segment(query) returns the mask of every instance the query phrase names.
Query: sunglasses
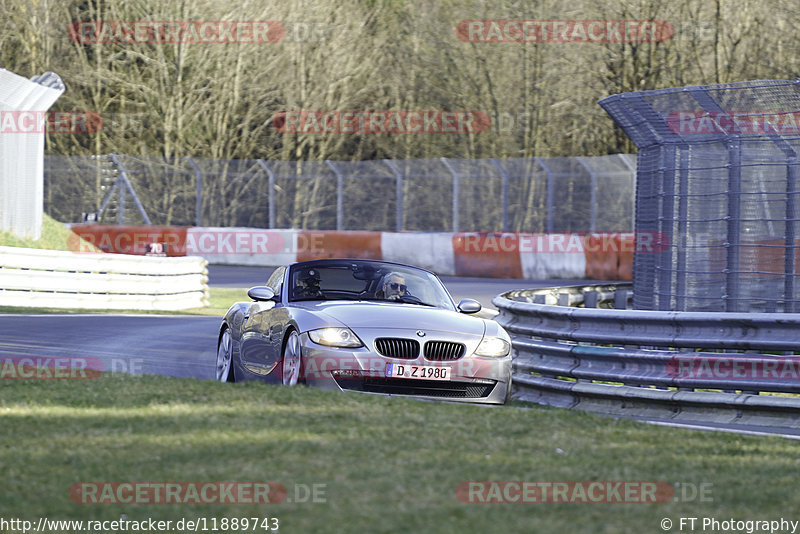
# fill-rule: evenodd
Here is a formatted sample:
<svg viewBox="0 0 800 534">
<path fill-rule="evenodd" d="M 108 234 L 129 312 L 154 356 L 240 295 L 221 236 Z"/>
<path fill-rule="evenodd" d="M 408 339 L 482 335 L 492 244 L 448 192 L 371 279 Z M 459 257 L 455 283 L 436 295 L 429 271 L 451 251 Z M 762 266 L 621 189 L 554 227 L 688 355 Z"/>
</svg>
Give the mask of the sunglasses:
<svg viewBox="0 0 800 534">
<path fill-rule="evenodd" d="M 393 282 L 388 284 L 389 287 L 394 290 L 398 290 L 398 289 L 405 292 L 407 288 L 406 284 L 402 284 L 395 282 Z"/>
</svg>

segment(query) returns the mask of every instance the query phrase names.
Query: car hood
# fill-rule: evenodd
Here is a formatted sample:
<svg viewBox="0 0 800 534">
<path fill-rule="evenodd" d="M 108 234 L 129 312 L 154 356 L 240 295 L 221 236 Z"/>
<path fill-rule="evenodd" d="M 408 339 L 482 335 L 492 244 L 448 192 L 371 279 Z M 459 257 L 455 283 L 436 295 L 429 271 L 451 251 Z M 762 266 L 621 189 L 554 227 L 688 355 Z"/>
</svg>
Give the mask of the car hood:
<svg viewBox="0 0 800 534">
<path fill-rule="evenodd" d="M 328 316 L 353 329 L 368 328 L 395 329 L 420 329 L 433 331 L 450 332 L 482 336 L 486 328 L 482 319 L 453 311 L 417 305 L 379 302 L 315 302 L 292 303 L 294 305 L 323 316 Z"/>
</svg>

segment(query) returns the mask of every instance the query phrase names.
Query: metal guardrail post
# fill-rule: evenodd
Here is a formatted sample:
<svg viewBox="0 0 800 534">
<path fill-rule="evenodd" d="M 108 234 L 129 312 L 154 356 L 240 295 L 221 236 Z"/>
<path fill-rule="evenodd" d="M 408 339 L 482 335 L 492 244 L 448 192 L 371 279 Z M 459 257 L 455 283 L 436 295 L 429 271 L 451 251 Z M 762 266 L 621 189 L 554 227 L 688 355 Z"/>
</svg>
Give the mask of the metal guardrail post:
<svg viewBox="0 0 800 534">
<path fill-rule="evenodd" d="M 627 309 L 628 296 L 629 292 L 624 289 L 617 289 L 614 294 L 614 309 Z"/>
</svg>

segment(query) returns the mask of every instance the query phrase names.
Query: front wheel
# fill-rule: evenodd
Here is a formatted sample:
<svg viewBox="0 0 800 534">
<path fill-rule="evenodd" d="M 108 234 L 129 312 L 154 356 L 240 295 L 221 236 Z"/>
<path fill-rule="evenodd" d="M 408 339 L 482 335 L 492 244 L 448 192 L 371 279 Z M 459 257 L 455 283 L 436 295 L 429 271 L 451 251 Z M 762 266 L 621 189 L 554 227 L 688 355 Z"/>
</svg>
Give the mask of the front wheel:
<svg viewBox="0 0 800 534">
<path fill-rule="evenodd" d="M 292 386 L 297 385 L 300 374 L 301 360 L 301 349 L 299 335 L 296 331 L 292 330 L 288 336 L 284 346 L 282 358 L 282 384 Z"/>
<path fill-rule="evenodd" d="M 220 338 L 218 345 L 218 349 L 216 363 L 216 380 L 222 382 L 233 382 L 235 381 L 232 363 L 232 342 L 229 328 L 225 328 Z"/>
</svg>

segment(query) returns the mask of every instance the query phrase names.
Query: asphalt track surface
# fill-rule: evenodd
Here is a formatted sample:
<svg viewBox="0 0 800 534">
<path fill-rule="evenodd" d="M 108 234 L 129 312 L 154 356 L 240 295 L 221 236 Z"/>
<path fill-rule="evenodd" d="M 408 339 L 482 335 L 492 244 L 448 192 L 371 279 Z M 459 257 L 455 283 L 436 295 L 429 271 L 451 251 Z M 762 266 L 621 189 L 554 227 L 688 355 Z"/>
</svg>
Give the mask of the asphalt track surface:
<svg viewBox="0 0 800 534">
<path fill-rule="evenodd" d="M 212 316 L 160 315 L 123 315 L 72 313 L 68 314 L 16 314 L 0 315 L 0 357 L 56 358 L 95 358 L 102 362 L 103 369 L 134 374 L 157 374 L 174 377 L 205 379 L 213 379 L 216 354 L 216 337 L 221 318 Z M 491 299 L 498 294 L 511 289 L 536 288 L 592 284 L 585 280 L 506 280 L 475 278 L 441 277 L 456 301 L 462 298 L 476 298 L 486 307 L 492 308 Z M 209 281 L 211 286 L 240 288 L 263 284 L 271 270 L 263 268 L 210 266 Z M 750 427 L 682 422 L 678 425 L 666 420 L 652 422 L 669 425 L 759 434 L 770 433 L 800 438 L 800 431 L 777 428 Z"/>
</svg>

